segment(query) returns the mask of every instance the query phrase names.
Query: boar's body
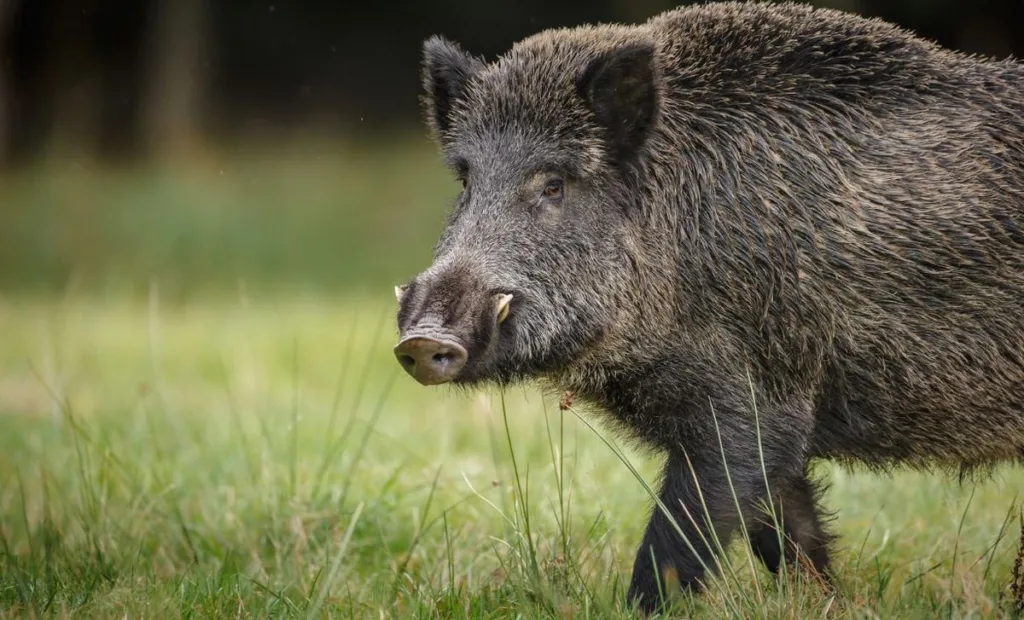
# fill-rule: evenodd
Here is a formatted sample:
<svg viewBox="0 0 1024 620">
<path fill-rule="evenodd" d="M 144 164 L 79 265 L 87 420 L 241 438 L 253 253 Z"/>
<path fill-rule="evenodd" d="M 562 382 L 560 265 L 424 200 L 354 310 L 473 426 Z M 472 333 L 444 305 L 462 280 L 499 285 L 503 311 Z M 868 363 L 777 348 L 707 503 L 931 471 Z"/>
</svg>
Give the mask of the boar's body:
<svg viewBox="0 0 1024 620">
<path fill-rule="evenodd" d="M 680 501 L 696 516 L 703 513 L 692 479 L 698 478 L 719 536 L 739 527 L 715 435 L 721 433 L 728 465 L 756 550 L 772 570 L 799 548 L 826 574 L 829 538 L 818 515 L 816 485 L 807 475 L 808 459 L 825 457 L 882 468 L 897 465 L 967 469 L 1017 458 L 1024 452 L 1024 69 L 1020 63 L 971 57 L 945 50 L 880 21 L 794 5 L 719 3 L 670 11 L 637 26 L 605 25 L 546 31 L 522 41 L 491 65 L 467 55 L 454 44 L 435 37 L 424 45 L 427 120 L 456 174 L 466 182 L 428 270 L 402 289 L 398 322 L 404 342 L 420 337 L 460 352 L 436 382 L 472 383 L 536 378 L 595 406 L 631 435 L 668 454 L 661 496 L 697 548 L 693 554 L 659 510 L 652 515 L 634 570 L 629 597 L 651 610 L 665 569 L 675 571 L 684 586 L 698 586 L 711 553 L 685 516 Z M 765 496 L 754 418 L 756 404 L 767 478 L 782 505 L 784 530 L 794 546 L 779 550 L 773 528 L 758 524 L 754 505 Z M 402 364 L 448 363 L 454 357 L 417 358 L 414 350 Z M 508 293 L 501 317 L 487 304 Z"/>
</svg>

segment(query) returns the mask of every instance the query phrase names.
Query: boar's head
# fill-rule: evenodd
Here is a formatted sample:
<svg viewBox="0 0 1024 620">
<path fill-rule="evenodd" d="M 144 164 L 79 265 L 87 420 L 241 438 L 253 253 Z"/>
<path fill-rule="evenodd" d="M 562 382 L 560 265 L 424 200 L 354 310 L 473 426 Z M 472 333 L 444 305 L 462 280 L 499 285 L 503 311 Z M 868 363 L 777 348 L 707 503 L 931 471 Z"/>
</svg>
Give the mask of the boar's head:
<svg viewBox="0 0 1024 620">
<path fill-rule="evenodd" d="M 397 289 L 399 341 L 394 353 L 405 370 L 423 385 L 492 383 L 502 384 L 561 371 L 603 340 L 635 295 L 636 261 L 632 252 L 638 224 L 632 221 L 641 208 L 645 145 L 649 143 L 659 109 L 654 44 L 625 36 L 594 37 L 568 31 L 527 39 L 493 64 L 486 64 L 440 36 L 424 42 L 422 74 L 427 125 L 461 189 L 434 250 L 431 266 Z"/>
</svg>

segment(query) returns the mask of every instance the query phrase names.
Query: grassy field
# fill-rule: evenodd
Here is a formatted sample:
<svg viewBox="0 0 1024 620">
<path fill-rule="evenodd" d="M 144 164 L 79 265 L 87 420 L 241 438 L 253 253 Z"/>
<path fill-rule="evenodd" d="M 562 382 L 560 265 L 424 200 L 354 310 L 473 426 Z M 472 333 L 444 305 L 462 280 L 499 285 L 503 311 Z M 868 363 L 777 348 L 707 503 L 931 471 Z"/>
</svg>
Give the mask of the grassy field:
<svg viewBox="0 0 1024 620">
<path fill-rule="evenodd" d="M 161 617 L 261 616 L 408 617 L 616 617 L 650 500 L 626 460 L 650 483 L 658 460 L 623 449 L 588 412 L 565 411 L 533 390 L 467 395 L 420 387 L 400 372 L 392 354 L 392 298 L 223 296 L 217 301 L 166 302 L 154 286 L 147 300 L 7 296 L 0 307 L 0 616 Z M 682 611 L 710 617 L 992 617 L 1010 610 L 1008 586 L 1020 531 L 1016 503 L 1024 482 L 1021 470 L 1003 470 L 977 486 L 909 472 L 886 478 L 835 469 L 827 504 L 838 511 L 840 596 L 825 596 L 799 575 L 776 583 L 738 544 L 731 549 L 732 569 L 699 601 L 682 601 Z"/>
<path fill-rule="evenodd" d="M 4 178 L 0 186 L 0 617 L 84 615 L 88 617 L 617 617 L 647 513 L 659 459 L 622 448 L 592 412 L 567 410 L 532 389 L 468 394 L 421 387 L 402 373 L 391 352 L 394 339 L 392 286 L 425 265 L 456 184 L 442 169 L 431 146 L 422 141 L 361 150 L 273 149 L 244 157 L 209 154 L 183 169 L 102 171 L 79 163 L 56 164 Z M 683 614 L 710 617 L 989 617 L 1007 613 L 1024 472 L 1006 467 L 979 485 L 909 472 L 886 478 L 829 468 L 829 505 L 837 511 L 839 596 L 826 596 L 799 574 L 775 582 L 739 543 L 730 550 L 731 566 L 701 599 L 681 601 Z"/>
<path fill-rule="evenodd" d="M 201 153 L 187 163 L 160 167 L 147 165 L 116 169 L 79 162 L 56 161 L 0 177 L 0 290 L 13 289 L 63 294 L 67 289 L 131 294 L 144 300 L 151 278 L 159 278 L 165 299 L 234 290 L 240 278 L 252 286 L 284 286 L 289 291 L 390 291 L 395 280 L 429 259 L 430 250 L 443 226 L 443 215 L 460 186 L 441 164 L 432 144 L 423 139 L 396 138 L 361 147 L 317 144 L 306 141 L 293 145 L 257 144 L 239 151 Z"/>
</svg>

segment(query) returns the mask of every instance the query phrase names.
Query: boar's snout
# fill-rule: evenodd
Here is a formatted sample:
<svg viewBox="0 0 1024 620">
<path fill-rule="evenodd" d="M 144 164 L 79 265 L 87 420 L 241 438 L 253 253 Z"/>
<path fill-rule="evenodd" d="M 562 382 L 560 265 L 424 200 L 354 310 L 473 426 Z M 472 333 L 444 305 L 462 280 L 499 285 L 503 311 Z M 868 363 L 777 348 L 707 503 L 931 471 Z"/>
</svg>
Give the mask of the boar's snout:
<svg viewBox="0 0 1024 620">
<path fill-rule="evenodd" d="M 466 268 L 446 268 L 433 270 L 420 276 L 408 285 L 396 287 L 395 294 L 399 303 L 398 314 L 399 342 L 394 347 L 394 354 L 404 370 L 423 386 L 478 380 L 488 375 L 498 346 L 499 330 L 509 315 L 513 294 L 489 286 Z"/>
<path fill-rule="evenodd" d="M 467 358 L 467 353 L 464 347 L 456 343 L 425 336 L 412 336 L 401 341 L 394 349 L 397 358 L 401 366 L 422 385 L 434 385 L 446 383 L 452 380 L 465 365 Z"/>
</svg>

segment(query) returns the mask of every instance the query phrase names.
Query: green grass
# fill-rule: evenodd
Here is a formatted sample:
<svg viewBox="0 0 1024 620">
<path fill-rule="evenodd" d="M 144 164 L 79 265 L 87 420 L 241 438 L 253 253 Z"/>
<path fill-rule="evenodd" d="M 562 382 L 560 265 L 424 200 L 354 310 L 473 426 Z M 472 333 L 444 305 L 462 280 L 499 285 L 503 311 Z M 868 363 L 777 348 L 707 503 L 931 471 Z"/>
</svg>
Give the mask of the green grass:
<svg viewBox="0 0 1024 620">
<path fill-rule="evenodd" d="M 177 617 L 617 617 L 650 501 L 643 485 L 607 443 L 616 441 L 589 411 L 559 411 L 557 402 L 528 389 L 467 394 L 421 387 L 402 374 L 391 353 L 393 298 L 238 295 L 173 303 L 154 289 L 147 300 L 96 296 L 0 297 L 0 616 Z M 683 611 L 705 617 L 991 617 L 1005 613 L 1019 530 L 1016 504 L 1024 472 L 1002 468 L 987 483 L 959 485 L 949 478 L 904 472 L 889 478 L 828 468 L 828 505 L 838 511 L 840 595 L 828 598 L 799 575 L 776 583 L 737 545 L 730 549 L 734 569 L 699 600 L 681 602 Z M 655 478 L 659 460 L 627 450 L 623 454 L 647 483 Z"/>
<path fill-rule="evenodd" d="M 188 167 L 99 170 L 84 164 L 55 163 L 4 178 L 0 188 L 0 617 L 85 615 L 91 617 L 619 617 L 633 558 L 652 501 L 645 486 L 655 480 L 660 459 L 621 448 L 592 412 L 560 409 L 532 388 L 472 393 L 418 386 L 394 362 L 392 286 L 425 265 L 457 185 L 442 168 L 431 145 L 422 139 L 355 149 L 301 146 L 199 156 Z M 680 602 L 682 612 L 703 617 L 988 617 L 1006 613 L 1019 528 L 1016 518 L 1024 471 L 1004 467 L 978 486 L 914 472 L 882 477 L 824 467 L 832 486 L 826 503 L 837 511 L 839 596 L 823 596 L 812 581 L 794 574 L 776 583 L 738 543 L 729 550 L 730 567 L 704 597 Z"/>
<path fill-rule="evenodd" d="M 434 146 L 424 138 L 396 138 L 371 146 L 357 147 L 305 142 L 294 145 L 255 145 L 242 151 L 202 153 L 187 163 L 161 166 L 143 163 L 117 170 L 75 162 L 52 161 L 0 179 L 0 289 L 60 293 L 68 289 L 128 293 L 145 300 L 150 279 L 159 277 L 166 298 L 213 294 L 225 288 L 233 291 L 240 279 L 253 287 L 314 291 L 389 290 L 415 266 L 426 262 L 459 185 L 443 167 Z"/>
</svg>

